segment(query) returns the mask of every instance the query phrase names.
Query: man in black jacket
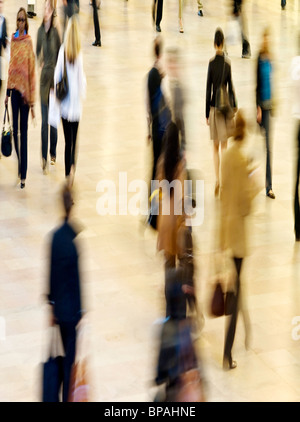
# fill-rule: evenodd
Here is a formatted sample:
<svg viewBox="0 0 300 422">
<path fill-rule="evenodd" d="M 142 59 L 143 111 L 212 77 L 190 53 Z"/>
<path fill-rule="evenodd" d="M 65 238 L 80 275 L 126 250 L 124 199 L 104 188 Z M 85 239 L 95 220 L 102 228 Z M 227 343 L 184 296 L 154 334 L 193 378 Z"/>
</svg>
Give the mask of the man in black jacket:
<svg viewBox="0 0 300 422">
<path fill-rule="evenodd" d="M 69 188 L 65 187 L 62 194 L 65 213 L 65 221 L 59 228 L 54 231 L 51 244 L 50 273 L 49 302 L 52 306 L 52 324 L 58 324 L 60 329 L 63 344 L 65 352 L 63 382 L 63 402 L 68 401 L 72 366 L 75 360 L 76 348 L 76 327 L 80 320 L 82 315 L 79 268 L 78 263 L 78 254 L 75 242 L 77 234 L 69 222 L 70 213 L 73 205 L 73 201 L 71 192 Z"/>
</svg>

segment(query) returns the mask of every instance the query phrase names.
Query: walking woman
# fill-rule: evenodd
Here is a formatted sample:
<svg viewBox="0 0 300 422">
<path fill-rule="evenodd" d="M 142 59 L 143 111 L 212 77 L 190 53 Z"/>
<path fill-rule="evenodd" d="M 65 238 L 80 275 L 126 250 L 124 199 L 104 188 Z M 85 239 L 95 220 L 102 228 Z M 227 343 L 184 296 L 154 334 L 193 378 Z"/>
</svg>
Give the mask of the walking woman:
<svg viewBox="0 0 300 422">
<path fill-rule="evenodd" d="M 216 52 L 215 57 L 210 60 L 208 68 L 206 92 L 206 119 L 207 123 L 210 127 L 210 135 L 211 139 L 214 143 L 213 155 L 214 159 L 215 175 L 216 180 L 215 185 L 215 196 L 219 195 L 220 177 L 220 155 L 219 151 L 221 146 L 221 154 L 227 149 L 227 141 L 232 132 L 232 127 L 233 121 L 226 119 L 224 115 L 215 109 L 216 94 L 217 90 L 223 82 L 226 88 L 228 84 L 228 93 L 232 108 L 236 109 L 236 103 L 231 74 L 231 64 L 225 57 L 223 50 L 224 44 L 224 36 L 223 31 L 219 28 L 216 29 L 214 40 L 214 45 Z"/>
<path fill-rule="evenodd" d="M 161 206 L 157 221 L 158 235 L 158 241 L 157 246 L 159 251 L 164 251 L 165 261 L 165 287 L 167 287 L 167 282 L 169 271 L 176 268 L 179 255 L 178 231 L 184 220 L 184 209 L 183 205 L 184 197 L 184 180 L 186 180 L 185 160 L 182 157 L 180 152 L 179 135 L 178 129 L 175 123 L 171 122 L 168 126 L 164 139 L 164 148 L 161 156 L 158 162 L 156 179 L 159 181 L 167 181 L 166 188 L 171 184 L 175 187 L 168 190 L 162 187 L 162 195 Z"/>
<path fill-rule="evenodd" d="M 234 285 L 234 291 L 235 295 L 234 300 L 233 311 L 229 318 L 229 323 L 227 328 L 224 349 L 223 365 L 224 369 L 232 369 L 236 367 L 236 363 L 232 357 L 232 349 L 234 341 L 241 293 L 241 285 L 240 278 L 243 261 L 247 253 L 247 238 L 246 217 L 250 214 L 252 201 L 259 189 L 254 180 L 247 159 L 244 155 L 242 150 L 245 137 L 246 127 L 246 123 L 242 111 L 238 110 L 236 117 L 236 126 L 232 144 L 224 154 L 222 159 L 221 172 L 221 186 L 220 190 L 221 212 L 220 237 L 220 245 L 223 252 L 227 251 L 231 254 L 236 270 L 236 275 Z M 246 329 L 246 343 L 247 345 L 249 324 L 246 311 L 243 308 L 243 316 Z"/>
<path fill-rule="evenodd" d="M 54 76 L 54 85 L 61 81 L 64 73 L 64 65 L 65 63 L 68 83 L 68 92 L 66 96 L 60 103 L 60 114 L 62 118 L 63 128 L 65 140 L 65 175 L 72 185 L 75 172 L 76 160 L 76 146 L 79 123 L 82 115 L 82 100 L 85 96 L 86 90 L 86 80 L 83 68 L 83 62 L 81 50 L 81 45 L 78 22 L 78 17 L 75 15 L 69 19 L 64 42 L 60 49 Z"/>
<path fill-rule="evenodd" d="M 269 31 L 265 30 L 263 34 L 263 38 L 261 50 L 260 50 L 257 62 L 257 77 L 256 94 L 257 116 L 257 121 L 263 130 L 266 144 L 266 180 L 265 184 L 266 190 L 266 194 L 270 199 L 275 199 L 275 195 L 272 188 L 272 177 L 271 154 L 270 124 L 273 107 L 272 77 L 273 69 L 270 52 L 269 43 Z"/>
<path fill-rule="evenodd" d="M 5 106 L 7 106 L 9 97 L 11 96 L 11 101 L 13 117 L 13 129 L 14 143 L 18 161 L 18 174 L 21 180 L 20 187 L 24 189 L 27 173 L 27 162 L 28 124 L 29 108 L 33 119 L 35 116 L 34 108 L 35 94 L 35 57 L 33 47 L 32 40 L 28 32 L 29 27 L 28 23 L 26 9 L 20 8 L 17 14 L 17 27 L 16 31 L 11 38 L 11 54 L 8 72 L 7 91 L 5 101 Z M 20 122 L 20 146 L 19 143 L 19 120 Z"/>
<path fill-rule="evenodd" d="M 49 101 L 49 96 L 50 90 L 54 88 L 54 72 L 61 43 L 57 29 L 53 26 L 54 12 L 54 7 L 53 0 L 45 0 L 44 19 L 38 31 L 37 38 L 36 54 L 40 61 L 41 66 L 40 87 L 41 110 L 42 118 L 41 134 L 42 144 L 42 167 L 45 174 L 47 167 L 48 145 L 48 123 Z M 50 150 L 51 164 L 54 165 L 56 161 L 57 131 L 57 128 L 50 126 Z"/>
</svg>

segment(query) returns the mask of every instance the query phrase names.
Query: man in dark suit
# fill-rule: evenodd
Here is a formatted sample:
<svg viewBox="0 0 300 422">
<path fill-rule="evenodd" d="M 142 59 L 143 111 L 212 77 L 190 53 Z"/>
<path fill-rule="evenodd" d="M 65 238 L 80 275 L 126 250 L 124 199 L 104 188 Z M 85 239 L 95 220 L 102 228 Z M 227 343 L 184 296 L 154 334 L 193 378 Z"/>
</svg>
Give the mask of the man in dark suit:
<svg viewBox="0 0 300 422">
<path fill-rule="evenodd" d="M 157 32 L 161 32 L 160 24 L 162 19 L 163 9 L 163 0 L 154 0 L 152 11 L 153 22 L 155 23 Z"/>
<path fill-rule="evenodd" d="M 7 25 L 5 17 L 3 15 L 3 0 L 0 0 L 0 58 L 2 55 L 2 49 L 5 48 L 6 48 L 7 42 Z M 1 92 L 2 80 L 2 69 L 0 64 L 0 90 Z"/>
<path fill-rule="evenodd" d="M 58 324 L 60 329 L 65 354 L 63 370 L 63 402 L 68 401 L 72 366 L 75 360 L 76 348 L 76 328 L 82 316 L 79 267 L 78 262 L 78 254 L 75 242 L 77 234 L 69 222 L 70 215 L 73 204 L 73 200 L 71 192 L 69 188 L 65 187 L 62 194 L 65 213 L 65 219 L 62 225 L 54 231 L 51 244 L 49 292 L 48 298 L 52 309 L 51 325 Z"/>
</svg>

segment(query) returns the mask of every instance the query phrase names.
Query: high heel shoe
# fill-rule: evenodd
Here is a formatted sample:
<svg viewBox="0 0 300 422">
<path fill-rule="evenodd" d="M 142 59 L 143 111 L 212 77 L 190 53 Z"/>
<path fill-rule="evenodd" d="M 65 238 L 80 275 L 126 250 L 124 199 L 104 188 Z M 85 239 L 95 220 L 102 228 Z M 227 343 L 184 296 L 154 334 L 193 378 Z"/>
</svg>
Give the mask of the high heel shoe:
<svg viewBox="0 0 300 422">
<path fill-rule="evenodd" d="M 223 363 L 223 369 L 226 370 L 235 369 L 237 366 L 237 362 L 231 359 L 225 358 L 224 356 Z"/>
<path fill-rule="evenodd" d="M 180 18 L 179 25 L 179 31 L 180 33 L 184 33 L 184 30 L 182 21 Z"/>
</svg>

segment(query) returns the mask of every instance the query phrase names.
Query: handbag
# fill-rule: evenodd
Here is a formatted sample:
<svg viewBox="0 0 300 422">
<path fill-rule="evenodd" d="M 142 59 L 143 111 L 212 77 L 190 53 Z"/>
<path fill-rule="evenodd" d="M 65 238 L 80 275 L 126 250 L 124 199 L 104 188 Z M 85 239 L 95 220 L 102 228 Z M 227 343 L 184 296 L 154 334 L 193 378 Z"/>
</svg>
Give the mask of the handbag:
<svg viewBox="0 0 300 422">
<path fill-rule="evenodd" d="M 234 292 L 232 291 L 227 291 L 225 297 L 225 302 L 224 307 L 225 311 L 225 315 L 232 315 L 236 305 L 236 296 Z"/>
<path fill-rule="evenodd" d="M 211 305 L 211 312 L 212 316 L 219 317 L 224 315 L 225 313 L 225 302 L 224 295 L 221 283 L 217 282 L 215 286 L 212 298 Z"/>
<path fill-rule="evenodd" d="M 59 101 L 63 101 L 66 97 L 68 93 L 69 89 L 66 67 L 66 57 L 64 52 L 64 69 L 61 81 L 57 83 L 56 84 L 56 96 Z"/>
<path fill-rule="evenodd" d="M 6 104 L 5 109 L 3 125 L 1 141 L 1 150 L 2 154 L 6 157 L 10 156 L 12 152 L 12 132 L 10 124 L 8 108 Z M 6 112 L 7 114 L 9 126 L 8 129 L 5 128 L 6 118 Z"/>
<path fill-rule="evenodd" d="M 57 352 L 58 334 L 58 326 L 52 327 L 52 336 L 50 344 L 50 351 L 48 360 L 43 364 L 43 373 L 42 396 L 42 402 L 60 402 L 59 398 L 61 386 L 63 381 L 63 369 L 64 357 L 59 355 L 54 355 L 54 348 L 56 345 L 56 350 Z"/>
<path fill-rule="evenodd" d="M 232 107 L 235 105 L 235 101 L 232 97 L 230 102 L 228 93 L 227 88 L 224 84 L 224 78 L 225 62 L 225 58 L 224 56 L 224 60 L 222 77 L 220 86 L 216 89 L 215 107 L 217 111 L 223 114 L 225 118 L 229 120 L 233 118 L 235 113 L 234 112 Z"/>
<path fill-rule="evenodd" d="M 87 351 L 89 347 L 87 343 L 87 335 L 84 333 L 87 329 L 87 324 L 81 321 L 79 327 L 77 328 L 78 332 L 78 337 L 76 349 L 76 353 L 75 360 L 72 366 L 71 372 L 68 402 L 88 402 L 90 399 L 90 389 L 88 369 L 88 362 Z"/>
</svg>

